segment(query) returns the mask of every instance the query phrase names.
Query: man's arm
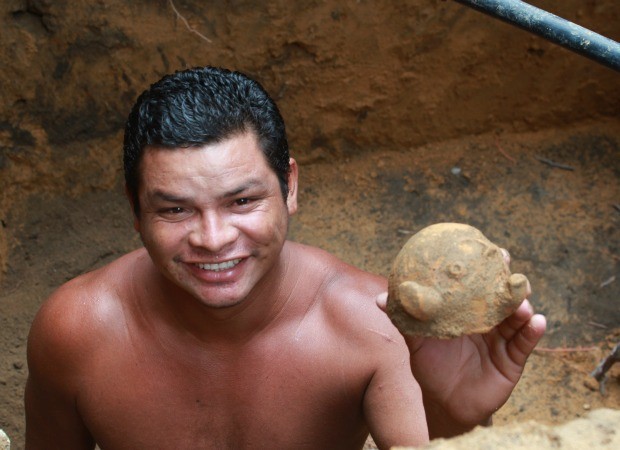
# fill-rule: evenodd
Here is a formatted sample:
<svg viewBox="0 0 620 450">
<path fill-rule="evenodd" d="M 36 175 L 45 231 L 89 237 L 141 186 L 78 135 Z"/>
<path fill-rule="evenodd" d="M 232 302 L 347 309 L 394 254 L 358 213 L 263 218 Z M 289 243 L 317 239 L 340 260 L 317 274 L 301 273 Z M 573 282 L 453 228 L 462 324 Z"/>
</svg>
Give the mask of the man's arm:
<svg viewBox="0 0 620 450">
<path fill-rule="evenodd" d="M 535 314 L 528 300 L 524 300 L 520 307 L 510 316 L 489 332 L 481 335 L 474 335 L 448 340 L 404 336 L 410 355 L 411 370 L 422 390 L 430 438 L 449 437 L 464 433 L 479 425 L 490 425 L 493 414 L 506 402 L 521 376 L 527 359 L 544 333 L 546 326 L 545 317 Z M 377 299 L 378 306 L 384 310 L 387 297 L 386 292 Z"/>
<path fill-rule="evenodd" d="M 95 449 L 95 443 L 82 422 L 77 412 L 75 402 L 58 393 L 45 388 L 39 383 L 29 376 L 26 387 L 25 395 L 26 417 L 26 450 L 49 449 Z"/>
<path fill-rule="evenodd" d="M 407 350 L 400 336 L 396 334 L 394 338 L 385 343 L 384 347 L 385 357 L 370 381 L 364 397 L 363 408 L 367 424 L 374 441 L 380 449 L 388 449 L 393 446 L 418 446 L 428 443 L 429 439 L 421 390 L 419 385 L 413 377 L 407 359 Z M 388 354 L 397 351 L 396 358 Z"/>
<path fill-rule="evenodd" d="M 26 425 L 26 450 L 48 449 L 71 450 L 94 449 L 95 443 L 84 425 L 77 410 L 76 381 L 79 377 L 78 364 L 83 346 L 75 329 L 76 321 L 70 310 L 57 294 L 46 302 L 37 315 L 31 328 L 28 340 L 28 363 L 29 373 L 25 393 Z"/>
<path fill-rule="evenodd" d="M 335 276 L 326 284 L 330 289 L 324 297 L 331 300 L 324 302 L 328 323 L 332 324 L 343 342 L 349 342 L 352 346 L 352 353 L 356 357 L 349 363 L 361 366 L 358 375 L 363 375 L 362 411 L 367 428 L 378 447 L 382 449 L 405 445 L 419 446 L 428 442 L 428 432 L 420 387 L 412 375 L 409 360 L 409 351 L 403 337 L 392 323 L 386 314 L 377 307 L 375 298 L 387 289 L 387 279 L 361 271 L 341 262 L 335 261 L 332 256 L 324 266 L 331 268 Z"/>
</svg>

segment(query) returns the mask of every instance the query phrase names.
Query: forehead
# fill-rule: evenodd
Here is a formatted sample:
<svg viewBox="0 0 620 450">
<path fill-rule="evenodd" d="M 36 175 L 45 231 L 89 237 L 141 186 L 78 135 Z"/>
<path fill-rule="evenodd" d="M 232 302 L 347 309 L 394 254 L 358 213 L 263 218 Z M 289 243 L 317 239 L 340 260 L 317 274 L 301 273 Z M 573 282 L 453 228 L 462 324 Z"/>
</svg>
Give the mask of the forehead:
<svg viewBox="0 0 620 450">
<path fill-rule="evenodd" d="M 166 187 L 173 187 L 177 184 L 194 184 L 213 189 L 221 184 L 224 189 L 247 179 L 262 179 L 266 181 L 276 177 L 259 145 L 254 133 L 249 132 L 244 134 L 234 135 L 220 142 L 195 147 L 177 148 L 146 147 L 140 166 L 140 178 L 142 187 L 148 189 Z"/>
</svg>

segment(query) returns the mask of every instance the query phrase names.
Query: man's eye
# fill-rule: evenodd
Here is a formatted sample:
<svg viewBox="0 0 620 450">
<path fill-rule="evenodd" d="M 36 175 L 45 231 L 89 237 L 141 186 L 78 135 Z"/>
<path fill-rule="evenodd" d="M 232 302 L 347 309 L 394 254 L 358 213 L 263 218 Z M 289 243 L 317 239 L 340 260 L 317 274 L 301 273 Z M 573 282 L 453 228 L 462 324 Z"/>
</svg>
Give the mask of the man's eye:
<svg viewBox="0 0 620 450">
<path fill-rule="evenodd" d="M 184 212 L 185 210 L 181 207 L 173 207 L 171 208 L 164 208 L 160 210 L 160 214 L 171 215 L 178 215 Z"/>
<path fill-rule="evenodd" d="M 239 206 L 243 206 L 248 204 L 250 203 L 250 199 L 248 198 L 240 198 L 236 200 L 235 199 L 235 204 Z"/>
</svg>

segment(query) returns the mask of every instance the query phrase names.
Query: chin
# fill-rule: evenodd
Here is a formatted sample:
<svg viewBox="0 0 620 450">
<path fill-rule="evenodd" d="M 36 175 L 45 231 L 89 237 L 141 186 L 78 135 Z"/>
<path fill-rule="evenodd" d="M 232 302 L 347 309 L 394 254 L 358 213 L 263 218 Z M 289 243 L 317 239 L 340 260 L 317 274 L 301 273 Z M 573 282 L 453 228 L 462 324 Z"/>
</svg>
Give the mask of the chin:
<svg viewBox="0 0 620 450">
<path fill-rule="evenodd" d="M 243 292 L 235 294 L 233 293 L 215 293 L 193 292 L 189 292 L 205 307 L 213 309 L 221 309 L 232 308 L 244 302 L 248 294 Z"/>
<path fill-rule="evenodd" d="M 203 306 L 210 309 L 217 310 L 224 310 L 229 309 L 235 307 L 240 304 L 243 303 L 243 299 L 239 300 L 233 300 L 222 302 L 202 302 Z"/>
</svg>

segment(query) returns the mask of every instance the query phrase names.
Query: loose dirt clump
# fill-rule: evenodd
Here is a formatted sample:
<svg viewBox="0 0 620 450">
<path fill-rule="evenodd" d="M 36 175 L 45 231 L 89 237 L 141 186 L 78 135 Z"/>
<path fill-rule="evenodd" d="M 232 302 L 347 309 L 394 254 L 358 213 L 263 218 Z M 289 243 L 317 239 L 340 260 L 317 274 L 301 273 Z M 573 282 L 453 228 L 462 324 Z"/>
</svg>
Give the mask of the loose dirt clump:
<svg viewBox="0 0 620 450">
<path fill-rule="evenodd" d="M 584 418 L 577 419 L 559 426 L 551 427 L 531 421 L 493 428 L 479 427 L 469 433 L 453 439 L 437 439 L 423 448 L 429 450 L 452 450 L 489 449 L 500 448 L 504 450 L 549 450 L 553 449 L 576 450 L 587 448 L 591 450 L 614 450 L 620 447 L 620 435 L 616 432 L 620 418 L 620 411 L 608 409 L 599 409 L 590 413 Z M 393 447 L 392 450 L 414 450 L 408 447 Z"/>
</svg>

